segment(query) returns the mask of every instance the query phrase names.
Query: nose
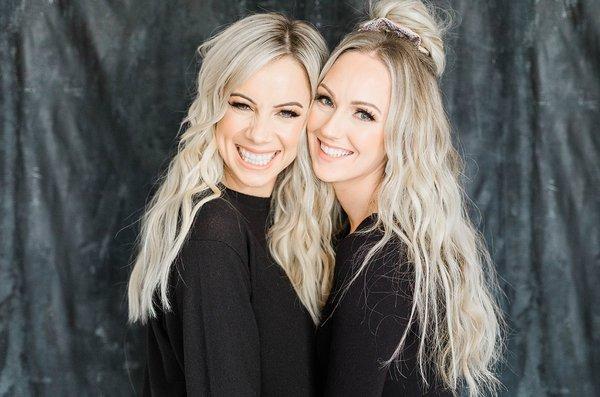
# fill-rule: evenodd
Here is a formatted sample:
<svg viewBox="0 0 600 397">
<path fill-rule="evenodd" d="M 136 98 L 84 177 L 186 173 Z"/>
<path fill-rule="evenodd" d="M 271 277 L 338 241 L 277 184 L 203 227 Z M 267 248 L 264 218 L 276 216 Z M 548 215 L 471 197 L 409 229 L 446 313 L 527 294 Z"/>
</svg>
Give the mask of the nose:
<svg viewBox="0 0 600 397">
<path fill-rule="evenodd" d="M 317 132 L 323 137 L 333 141 L 339 139 L 342 135 L 343 129 L 341 125 L 340 113 L 336 110 L 329 113 L 323 124 L 318 128 Z"/>
<path fill-rule="evenodd" d="M 255 117 L 252 122 L 250 126 L 246 129 L 245 133 L 245 137 L 251 142 L 258 145 L 263 144 L 270 142 L 272 134 L 271 133 L 271 129 L 274 128 L 267 117 Z"/>
</svg>

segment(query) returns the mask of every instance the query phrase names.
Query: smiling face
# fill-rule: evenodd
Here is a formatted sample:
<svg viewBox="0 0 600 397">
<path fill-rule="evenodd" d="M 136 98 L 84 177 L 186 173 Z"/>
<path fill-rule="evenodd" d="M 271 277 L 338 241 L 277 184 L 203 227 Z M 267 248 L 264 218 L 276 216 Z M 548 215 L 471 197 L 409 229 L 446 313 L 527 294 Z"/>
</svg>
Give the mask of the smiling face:
<svg viewBox="0 0 600 397">
<path fill-rule="evenodd" d="M 307 127 L 311 157 L 314 171 L 318 178 L 324 181 L 339 184 L 350 182 L 359 184 L 366 178 L 370 180 L 381 180 L 386 160 L 384 144 L 384 126 L 387 116 L 390 102 L 391 82 L 387 68 L 378 58 L 371 54 L 350 51 L 342 54 L 335 62 L 322 81 L 318 88 L 316 100 L 312 106 Z"/>
<path fill-rule="evenodd" d="M 241 85 L 234 88 L 228 100 L 228 108 L 224 116 L 216 125 L 215 134 L 219 152 L 224 162 L 225 186 L 245 194 L 267 197 L 272 193 L 278 174 L 293 162 L 297 154 L 298 143 L 306 123 L 311 96 L 308 79 L 302 66 L 291 57 L 283 57 L 269 63 L 260 69 Z"/>
</svg>

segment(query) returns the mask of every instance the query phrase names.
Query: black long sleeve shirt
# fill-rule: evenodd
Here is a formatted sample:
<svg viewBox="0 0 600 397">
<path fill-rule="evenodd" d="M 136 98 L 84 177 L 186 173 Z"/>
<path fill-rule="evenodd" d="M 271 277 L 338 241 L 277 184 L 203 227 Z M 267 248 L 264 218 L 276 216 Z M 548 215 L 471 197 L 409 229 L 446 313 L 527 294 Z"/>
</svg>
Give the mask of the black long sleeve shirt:
<svg viewBox="0 0 600 397">
<path fill-rule="evenodd" d="M 381 368 L 380 364 L 392 356 L 406 328 L 412 305 L 413 277 L 409 266 L 400 266 L 401 261 L 406 261 L 406 252 L 401 244 L 393 241 L 386 244 L 369 262 L 367 266 L 351 284 L 347 292 L 342 293 L 361 265 L 369 249 L 382 238 L 383 234 L 378 230 L 364 234 L 359 233 L 376 222 L 377 214 L 372 214 L 363 221 L 352 234 L 348 234 L 339 241 L 336 247 L 336 262 L 332 290 L 322 314 L 322 322 L 317 333 L 317 342 L 319 367 L 322 380 L 320 388 L 325 396 L 409 396 L 452 396 L 451 392 L 442 389 L 430 370 L 426 372 L 430 386 L 428 390 L 424 388 L 417 365 L 418 327 L 416 321 L 412 326 L 404 347 L 398 368 L 394 363 L 387 368 Z"/>
<path fill-rule="evenodd" d="M 147 326 L 147 364 L 143 395 L 162 396 L 192 395 L 197 396 L 313 396 L 316 392 L 315 328 L 309 314 L 299 300 L 286 274 L 270 255 L 266 243 L 270 199 L 250 196 L 226 188 L 223 196 L 204 205 L 197 214 L 194 224 L 176 261 L 172 266 L 169 293 L 172 311 L 159 313 Z"/>
</svg>

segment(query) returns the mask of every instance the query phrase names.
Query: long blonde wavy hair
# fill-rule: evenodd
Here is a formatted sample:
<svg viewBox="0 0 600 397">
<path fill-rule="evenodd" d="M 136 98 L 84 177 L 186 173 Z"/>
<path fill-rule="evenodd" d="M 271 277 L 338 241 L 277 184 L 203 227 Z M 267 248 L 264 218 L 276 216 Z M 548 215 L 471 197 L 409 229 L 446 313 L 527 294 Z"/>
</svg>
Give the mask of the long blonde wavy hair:
<svg viewBox="0 0 600 397">
<path fill-rule="evenodd" d="M 504 323 L 496 298 L 499 291 L 493 266 L 483 238 L 470 221 L 466 205 L 467 197 L 459 181 L 464 166 L 459 155 L 452 145 L 450 124 L 444 109 L 438 82 L 445 68 L 445 54 L 442 36 L 450 25 L 451 19 L 441 19 L 435 8 L 418 0 L 383 0 L 370 7 L 370 19 L 385 17 L 418 33 L 431 56 L 419 52 L 415 45 L 388 32 L 355 30 L 346 36 L 334 50 L 321 73 L 320 80 L 324 78 L 336 60 L 345 52 L 356 51 L 375 54 L 389 69 L 392 87 L 390 109 L 385 126 L 385 146 L 387 157 L 385 173 L 373 200 L 377 204 L 378 220 L 374 226 L 363 232 L 368 233 L 380 227 L 384 237 L 368 251 L 362 265 L 346 286 L 354 282 L 376 252 L 395 238 L 405 243 L 409 261 L 414 268 L 413 307 L 406 327 L 395 351 L 383 366 L 397 363 L 413 322 L 417 321 L 419 326 L 418 362 L 423 381 L 427 386 L 426 369 L 431 364 L 446 387 L 456 393 L 461 385 L 467 385 L 471 397 L 489 391 L 495 395 L 499 382 L 493 371 L 503 348 L 501 335 Z M 339 202 L 332 205 L 334 232 L 339 232 Z"/>
<path fill-rule="evenodd" d="M 137 244 L 137 253 L 128 286 L 129 321 L 143 323 L 156 316 L 155 293 L 160 292 L 160 302 L 164 310 L 170 310 L 171 306 L 167 294 L 170 269 L 185 241 L 196 214 L 203 205 L 221 196 L 220 184 L 224 179 L 224 165 L 215 140 L 215 125 L 225 115 L 228 97 L 232 91 L 267 63 L 289 55 L 304 67 L 314 95 L 320 70 L 327 57 L 327 47 L 320 33 L 306 22 L 294 21 L 276 12 L 250 15 L 236 22 L 201 45 L 197 50 L 203 58 L 197 81 L 197 94 L 181 124 L 185 129 L 178 143 L 178 150 L 168 167 L 158 190 L 146 207 Z M 331 225 L 327 208 L 331 203 L 323 188 L 318 185 L 312 173 L 305 134 L 303 134 L 295 161 L 278 175 L 272 198 L 273 225 L 268 232 L 268 244 L 272 256 L 288 275 L 301 301 L 317 324 L 333 262 L 333 253 L 330 245 Z"/>
</svg>

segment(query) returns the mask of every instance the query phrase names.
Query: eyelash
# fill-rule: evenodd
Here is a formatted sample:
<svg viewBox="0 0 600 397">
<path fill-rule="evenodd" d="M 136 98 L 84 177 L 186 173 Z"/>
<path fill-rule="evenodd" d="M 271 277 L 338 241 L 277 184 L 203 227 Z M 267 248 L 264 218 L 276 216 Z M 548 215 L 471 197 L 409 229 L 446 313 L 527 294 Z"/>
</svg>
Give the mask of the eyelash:
<svg viewBox="0 0 600 397">
<path fill-rule="evenodd" d="M 375 121 L 375 117 L 374 114 L 364 109 L 359 108 L 356 113 L 361 113 L 367 116 L 367 120 L 358 118 L 362 121 Z M 324 103 L 323 104 L 323 100 L 327 100 L 330 102 L 334 102 L 328 96 L 320 94 L 316 94 L 318 95 L 314 99 L 319 102 L 325 106 L 331 106 Z"/>
<path fill-rule="evenodd" d="M 297 112 L 290 110 L 283 110 L 279 113 L 285 114 L 287 114 L 282 117 L 289 118 L 294 118 L 299 117 L 299 114 Z"/>
<path fill-rule="evenodd" d="M 284 118 L 293 118 L 300 117 L 298 113 L 292 110 L 281 110 L 280 112 Z M 238 102 L 230 102 L 229 104 L 233 107 L 242 110 L 251 110 L 250 106 L 244 103 Z"/>
<path fill-rule="evenodd" d="M 315 100 L 326 106 L 330 106 L 332 105 L 327 105 L 321 101 L 325 99 L 332 103 L 334 102 L 328 96 L 320 94 L 316 94 L 318 95 L 315 98 Z"/>
<path fill-rule="evenodd" d="M 248 105 L 244 103 L 238 102 L 230 102 L 229 104 L 233 107 L 242 110 L 248 110 L 252 108 Z"/>
<path fill-rule="evenodd" d="M 357 112 L 358 113 L 366 114 L 368 118 L 368 120 L 369 121 L 375 121 L 375 119 L 374 115 L 370 112 L 364 109 L 358 109 Z M 367 121 L 367 120 L 361 119 L 363 121 Z"/>
</svg>

